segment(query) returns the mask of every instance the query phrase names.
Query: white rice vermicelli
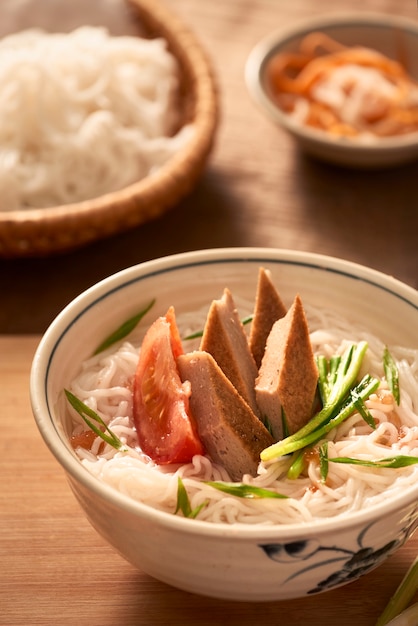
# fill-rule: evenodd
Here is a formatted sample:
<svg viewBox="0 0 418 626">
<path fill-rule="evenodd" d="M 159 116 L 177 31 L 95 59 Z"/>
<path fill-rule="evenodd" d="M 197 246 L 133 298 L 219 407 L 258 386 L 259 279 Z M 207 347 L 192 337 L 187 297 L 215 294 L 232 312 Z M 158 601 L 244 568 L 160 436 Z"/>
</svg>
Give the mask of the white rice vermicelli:
<svg viewBox="0 0 418 626">
<path fill-rule="evenodd" d="M 270 464 L 260 464 L 257 477 L 244 476 L 243 482 L 276 490 L 289 498 L 283 499 L 246 499 L 229 496 L 203 483 L 207 480 L 230 480 L 225 470 L 215 465 L 207 457 L 195 456 L 193 462 L 180 466 L 157 466 L 144 457 L 136 446 L 136 436 L 132 418 L 131 383 L 136 367 L 139 347 L 126 341 L 118 348 L 97 356 L 84 363 L 82 370 L 72 384 L 71 390 L 77 397 L 97 411 L 115 433 L 130 446 L 128 453 L 122 453 L 109 446 L 97 456 L 79 447 L 77 452 L 84 466 L 98 478 L 134 499 L 173 514 L 176 508 L 178 479 L 180 475 L 188 493 L 192 509 L 206 502 L 197 519 L 214 522 L 257 524 L 264 525 L 311 522 L 359 510 L 386 499 L 390 494 L 416 484 L 418 477 L 418 464 L 399 469 L 375 468 L 329 462 L 328 478 L 325 485 L 320 479 L 318 461 L 310 461 L 307 474 L 293 480 L 286 476 L 290 461 L 288 456 Z M 389 346 L 392 356 L 396 359 L 400 375 L 401 403 L 396 405 L 383 377 L 382 359 L 384 346 L 379 339 L 362 330 L 355 328 L 334 313 L 305 306 L 315 353 L 329 356 L 343 352 L 349 343 L 367 339 L 369 346 L 361 374 L 367 372 L 382 379 L 379 389 L 365 404 L 377 422 L 377 430 L 372 430 L 358 414 L 354 414 L 336 430 L 328 434 L 328 457 L 353 457 L 366 460 L 375 460 L 401 454 L 418 456 L 418 350 Z M 74 434 L 86 429 L 81 418 L 74 413 Z M 203 327 L 204 319 L 200 314 L 196 316 L 195 330 Z M 180 316 L 177 321 L 181 332 L 185 330 Z M 187 334 L 190 330 L 190 316 L 187 316 Z M 98 440 L 94 454 L 102 442 Z M 249 311 L 239 311 L 245 316 Z"/>
<path fill-rule="evenodd" d="M 154 172 L 187 142 L 193 131 L 191 125 L 184 126 L 176 135 L 171 136 L 179 122 L 178 94 L 179 78 L 177 62 L 162 38 L 149 40 L 131 36 L 113 37 L 104 28 L 85 26 L 68 33 L 47 33 L 41 30 L 29 30 L 10 35 L 0 40 L 0 120 L 0 210 L 12 210 L 36 207 L 40 208 L 87 200 L 124 187 Z"/>
</svg>

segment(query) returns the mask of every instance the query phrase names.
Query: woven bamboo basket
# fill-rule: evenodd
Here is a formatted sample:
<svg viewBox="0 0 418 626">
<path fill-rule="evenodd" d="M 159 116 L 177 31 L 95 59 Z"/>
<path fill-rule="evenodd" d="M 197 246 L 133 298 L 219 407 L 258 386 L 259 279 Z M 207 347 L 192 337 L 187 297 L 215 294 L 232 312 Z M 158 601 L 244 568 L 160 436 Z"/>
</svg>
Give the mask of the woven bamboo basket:
<svg viewBox="0 0 418 626">
<path fill-rule="evenodd" d="M 178 60 L 181 71 L 182 110 L 184 114 L 184 122 L 192 122 L 195 130 L 188 143 L 154 174 L 146 177 L 123 189 L 91 200 L 53 207 L 0 212 L 0 257 L 7 258 L 44 256 L 73 249 L 126 230 L 156 218 L 174 206 L 183 197 L 191 192 L 204 168 L 213 145 L 218 119 L 218 103 L 216 83 L 209 59 L 193 33 L 181 21 L 156 0 L 130 0 L 131 6 L 148 36 L 162 36 L 167 40 L 169 48 Z"/>
</svg>

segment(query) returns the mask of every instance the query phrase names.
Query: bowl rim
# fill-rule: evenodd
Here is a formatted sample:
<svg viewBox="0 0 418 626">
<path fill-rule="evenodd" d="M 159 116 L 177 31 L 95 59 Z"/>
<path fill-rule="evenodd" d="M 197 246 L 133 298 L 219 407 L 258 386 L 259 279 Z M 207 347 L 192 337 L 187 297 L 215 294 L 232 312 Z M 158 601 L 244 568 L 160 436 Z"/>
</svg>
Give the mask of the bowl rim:
<svg viewBox="0 0 418 626">
<path fill-rule="evenodd" d="M 280 109 L 267 94 L 264 84 L 263 73 L 268 62 L 278 49 L 287 44 L 291 40 L 314 30 L 336 26 L 346 26 L 350 28 L 357 25 L 370 26 L 380 28 L 389 28 L 394 27 L 410 33 L 416 37 L 418 51 L 418 24 L 408 17 L 397 15 L 372 12 L 358 13 L 335 13 L 326 17 L 314 17 L 281 29 L 277 29 L 264 36 L 251 50 L 246 61 L 244 71 L 244 79 L 248 90 L 254 102 L 266 112 L 270 119 L 280 124 L 294 135 L 331 147 L 354 153 L 360 150 L 365 154 L 409 148 L 418 147 L 418 131 L 401 135 L 386 137 L 379 137 L 378 146 L 374 143 L 358 142 L 351 141 L 343 137 L 336 139 L 323 131 L 300 124 Z"/>
<path fill-rule="evenodd" d="M 188 519 L 156 509 L 149 505 L 138 502 L 102 482 L 87 470 L 64 442 L 54 424 L 48 400 L 47 385 L 50 361 L 62 338 L 80 316 L 98 300 L 116 288 L 130 283 L 138 278 L 192 266 L 226 262 L 263 262 L 276 261 L 310 267 L 362 280 L 386 291 L 418 310 L 418 291 L 395 278 L 372 268 L 339 258 L 320 254 L 278 248 L 237 247 L 229 248 L 206 249 L 175 254 L 151 260 L 124 269 L 103 279 L 83 292 L 68 304 L 52 322 L 42 337 L 34 354 L 30 373 L 29 388 L 31 405 L 36 424 L 46 445 L 69 476 L 101 499 L 129 513 L 178 532 L 245 540 L 265 539 L 283 537 L 287 539 L 303 536 L 314 536 L 335 530 L 336 524 L 340 531 L 356 527 L 372 519 L 380 518 L 394 510 L 392 501 L 384 501 L 364 510 L 350 513 L 340 518 L 327 518 L 311 523 L 288 524 L 269 526 L 250 526 L 240 523 L 232 525 Z M 418 484 L 396 497 L 396 510 L 409 505 L 418 500 Z"/>
</svg>

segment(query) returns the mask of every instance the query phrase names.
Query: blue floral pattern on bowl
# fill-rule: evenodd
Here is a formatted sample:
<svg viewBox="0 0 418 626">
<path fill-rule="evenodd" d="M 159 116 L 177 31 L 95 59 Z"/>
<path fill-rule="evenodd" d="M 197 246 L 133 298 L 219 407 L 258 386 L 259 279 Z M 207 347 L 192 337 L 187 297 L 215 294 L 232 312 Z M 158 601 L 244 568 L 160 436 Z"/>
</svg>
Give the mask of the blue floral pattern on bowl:
<svg viewBox="0 0 418 626">
<path fill-rule="evenodd" d="M 292 572 L 283 584 L 319 568 L 326 568 L 328 574 L 306 593 L 311 594 L 316 594 L 353 581 L 375 568 L 391 554 L 401 547 L 414 532 L 418 526 L 418 505 L 409 515 L 404 527 L 400 529 L 398 537 L 379 547 L 365 546 L 365 542 L 375 523 L 365 526 L 357 536 L 357 543 L 358 549 L 348 549 L 343 547 L 322 545 L 315 539 L 283 543 L 259 544 L 268 558 L 279 563 L 290 563 L 300 562 L 304 565 L 295 572 Z M 335 563 L 339 565 L 333 569 L 331 565 Z"/>
</svg>

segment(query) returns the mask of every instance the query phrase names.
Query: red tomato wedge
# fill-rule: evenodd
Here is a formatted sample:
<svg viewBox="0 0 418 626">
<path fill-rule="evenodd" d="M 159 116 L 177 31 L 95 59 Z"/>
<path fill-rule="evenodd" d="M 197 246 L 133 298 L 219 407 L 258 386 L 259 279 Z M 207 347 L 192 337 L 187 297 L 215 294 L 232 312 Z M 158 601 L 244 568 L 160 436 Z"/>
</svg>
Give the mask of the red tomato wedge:
<svg viewBox="0 0 418 626">
<path fill-rule="evenodd" d="M 189 399 L 191 392 L 190 383 L 181 381 L 176 363 L 177 357 L 184 352 L 175 319 L 174 310 L 172 306 L 165 316 L 157 319 L 148 330 L 143 340 L 133 386 L 133 416 L 138 435 L 139 444 L 144 453 L 159 464 L 184 463 L 191 461 L 195 454 L 202 454 L 204 450 L 197 433 L 194 420 L 189 407 Z"/>
</svg>

